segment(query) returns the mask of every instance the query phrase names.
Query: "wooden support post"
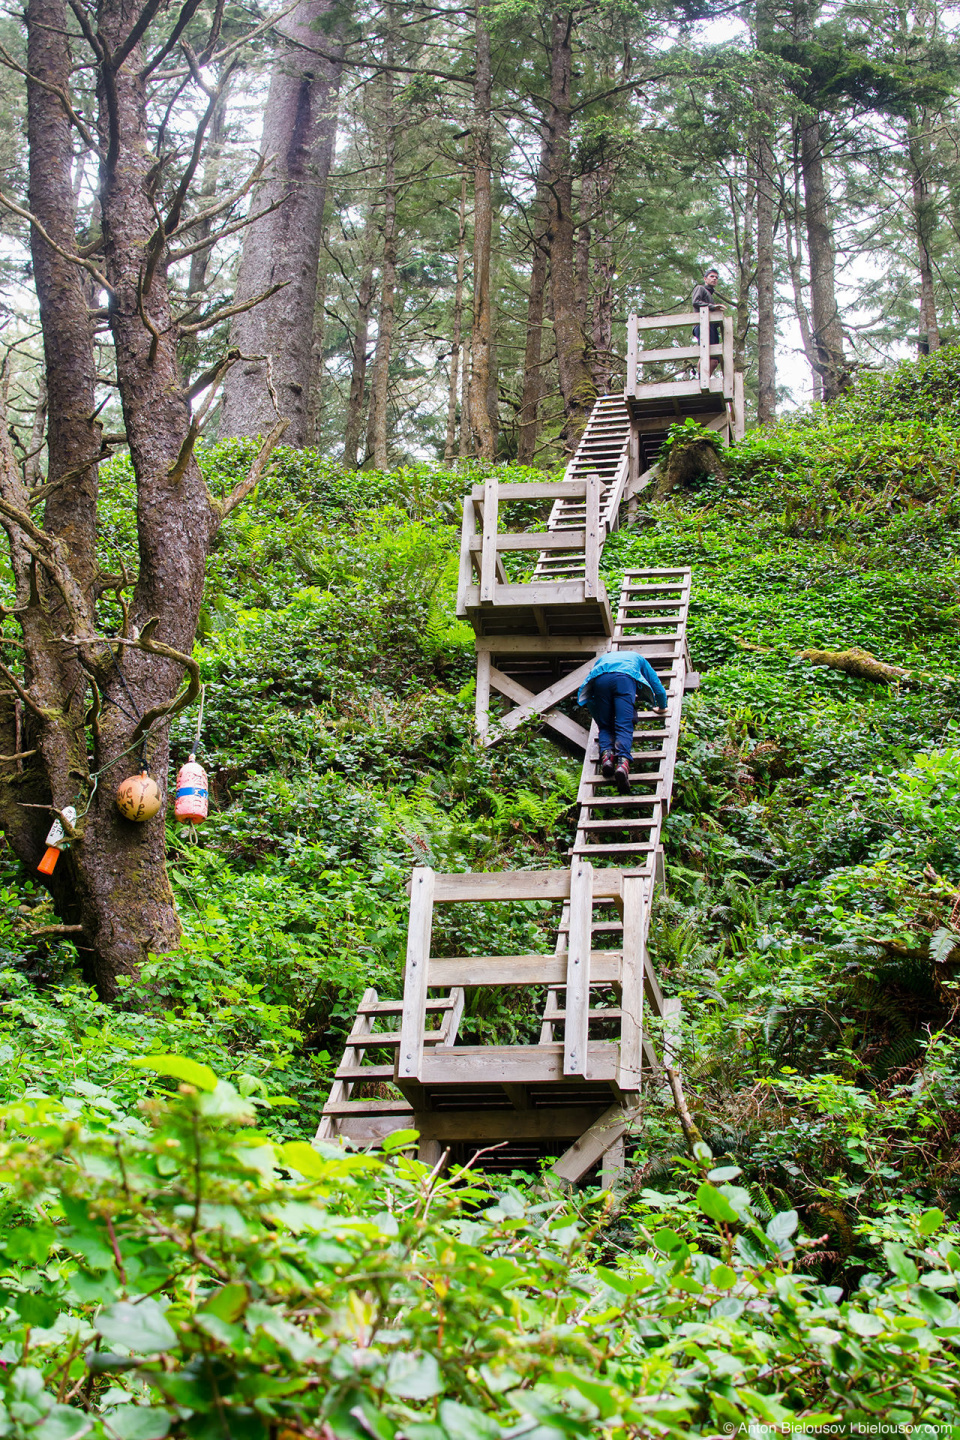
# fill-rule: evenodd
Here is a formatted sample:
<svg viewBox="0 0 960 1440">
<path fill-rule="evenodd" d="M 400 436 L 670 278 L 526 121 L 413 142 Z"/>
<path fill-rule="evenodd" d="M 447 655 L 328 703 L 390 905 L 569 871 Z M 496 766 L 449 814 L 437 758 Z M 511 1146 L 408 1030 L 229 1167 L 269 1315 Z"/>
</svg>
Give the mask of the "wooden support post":
<svg viewBox="0 0 960 1440">
<path fill-rule="evenodd" d="M 599 565 L 601 544 L 600 531 L 600 495 L 602 484 L 599 474 L 595 472 L 587 476 L 586 499 L 586 513 L 584 559 L 585 570 L 584 598 L 597 598 L 599 586 Z"/>
<path fill-rule="evenodd" d="M 625 1144 L 622 1134 L 607 1150 L 602 1157 L 601 1166 L 601 1189 L 606 1190 L 610 1189 L 620 1181 L 625 1169 Z"/>
<path fill-rule="evenodd" d="M 460 549 L 457 600 L 457 613 L 460 617 L 466 613 L 466 599 L 468 591 L 473 582 L 473 560 L 471 552 L 471 541 L 476 533 L 476 504 L 470 496 L 465 496 L 463 502 L 463 518 Z"/>
<path fill-rule="evenodd" d="M 636 1091 L 640 1089 L 641 1075 L 646 919 L 645 878 L 625 875 L 623 879 L 623 935 L 622 940 L 620 1061 L 618 1084 L 621 1090 Z"/>
<path fill-rule="evenodd" d="M 725 398 L 732 400 L 735 394 L 734 351 L 734 327 L 733 316 L 725 315 L 723 320 L 722 337 L 723 349 L 722 364 L 723 394 Z"/>
<path fill-rule="evenodd" d="M 591 929 L 593 904 L 593 870 L 589 862 L 575 859 L 570 874 L 570 913 L 566 981 L 563 1075 L 587 1077 L 589 1014 Z"/>
<path fill-rule="evenodd" d="M 710 308 L 705 306 L 700 308 L 699 334 L 699 373 L 698 377 L 699 387 L 701 391 L 709 390 L 710 384 Z"/>
<path fill-rule="evenodd" d="M 434 1169 L 440 1161 L 443 1151 L 442 1143 L 436 1139 L 425 1139 L 421 1138 L 418 1145 L 418 1152 L 417 1157 L 420 1162 Z M 416 1123 L 415 1116 L 413 1128 L 419 1128 Z"/>
<path fill-rule="evenodd" d="M 481 558 L 480 602 L 494 602 L 497 575 L 498 489 L 496 479 L 488 479 L 483 486 L 483 538 Z"/>
<path fill-rule="evenodd" d="M 620 1104 L 612 1106 L 571 1146 L 554 1166 L 554 1173 L 572 1184 L 580 1180 L 622 1136 L 633 1113 Z"/>
<path fill-rule="evenodd" d="M 417 1079 L 421 1070 L 426 1012 L 429 958 L 432 932 L 432 917 L 436 873 L 429 867 L 415 867 L 412 875 L 400 1043 L 397 1056 L 397 1078 Z"/>
<path fill-rule="evenodd" d="M 489 711 L 491 684 L 491 672 L 492 668 L 491 653 L 489 649 L 480 649 L 477 653 L 477 668 L 475 706 L 476 724 L 478 735 L 486 742 L 490 728 Z"/>
<path fill-rule="evenodd" d="M 628 318 L 627 331 L 627 358 L 626 381 L 626 392 L 628 396 L 634 393 L 638 385 L 637 363 L 638 341 L 638 330 L 637 317 L 631 314 Z"/>
</svg>

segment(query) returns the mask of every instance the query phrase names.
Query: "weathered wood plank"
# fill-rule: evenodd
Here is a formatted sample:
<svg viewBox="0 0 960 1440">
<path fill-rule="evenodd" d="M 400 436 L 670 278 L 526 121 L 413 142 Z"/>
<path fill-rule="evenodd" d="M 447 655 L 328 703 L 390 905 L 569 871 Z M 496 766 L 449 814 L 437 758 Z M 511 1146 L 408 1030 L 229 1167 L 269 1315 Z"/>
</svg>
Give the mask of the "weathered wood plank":
<svg viewBox="0 0 960 1440">
<path fill-rule="evenodd" d="M 583 551 L 585 535 L 583 530 L 572 529 L 559 532 L 523 532 L 515 534 L 498 533 L 496 541 L 498 551 L 503 552 L 532 551 Z M 482 550 L 483 537 L 478 535 L 469 537 L 469 547 L 472 552 Z"/>
<path fill-rule="evenodd" d="M 621 1138 L 631 1118 L 631 1112 L 618 1102 L 604 1112 L 574 1143 L 553 1167 L 555 1173 L 572 1184 L 577 1183 L 602 1157 L 607 1150 Z"/>
<path fill-rule="evenodd" d="M 478 735 L 483 739 L 488 736 L 490 729 L 489 712 L 492 670 L 491 655 L 489 651 L 479 651 L 477 655 L 477 667 L 475 701 L 475 718 Z"/>
<path fill-rule="evenodd" d="M 432 921 L 436 876 L 430 867 L 415 867 L 412 874 L 401 1031 L 401 1043 L 397 1058 L 397 1075 L 413 1079 L 417 1077 L 422 1059 L 428 982 L 428 968 L 432 931 Z"/>
<path fill-rule="evenodd" d="M 583 1133 L 597 1117 L 597 1106 L 574 1106 L 569 1107 L 504 1110 L 427 1111 L 414 1117 L 411 1127 L 419 1129 L 422 1136 L 448 1143 L 457 1141 L 476 1142 L 504 1140 L 567 1140 Z"/>
<path fill-rule="evenodd" d="M 542 722 L 549 725 L 585 751 L 588 743 L 588 733 L 586 729 L 557 710 L 552 708 L 538 715 Z M 521 705 L 528 705 L 538 697 L 495 667 L 490 668 L 490 683 L 499 693 Z M 493 744 L 513 727 L 509 725 L 510 715 L 517 713 L 512 712 L 502 719 L 497 728 L 491 731 L 487 739 L 487 744 Z M 593 664 L 592 660 L 586 663 L 589 669 Z M 532 709 L 529 714 L 535 713 Z"/>
<path fill-rule="evenodd" d="M 548 955 L 531 954 L 512 956 L 434 957 L 429 960 L 429 988 L 520 985 L 525 986 L 563 986 L 567 977 L 566 955 Z M 620 984 L 621 956 L 619 950 L 591 951 L 590 962 L 591 982 L 594 986 Z"/>
<path fill-rule="evenodd" d="M 546 1045 L 498 1047 L 494 1046 L 459 1047 L 447 1050 L 438 1047 L 422 1058 L 421 1074 L 423 1086 L 474 1085 L 512 1083 L 544 1084 L 564 1081 L 563 1044 L 556 1042 Z M 598 1083 L 615 1083 L 619 1056 L 619 1045 L 607 1042 L 592 1042 L 588 1049 L 585 1079 Z"/>
<path fill-rule="evenodd" d="M 505 730 L 513 730 L 533 716 L 553 707 L 561 700 L 577 691 L 586 679 L 596 661 L 591 658 L 544 690 L 519 705 L 500 720 L 500 727 Z M 501 683 L 510 679 L 497 669 L 496 674 L 496 688 L 504 693 L 500 688 Z M 491 671 L 491 683 L 495 682 Z"/>
<path fill-rule="evenodd" d="M 456 608 L 458 616 L 464 614 L 467 591 L 473 580 L 473 562 L 471 554 L 471 541 L 475 538 L 476 526 L 476 508 L 473 499 L 469 496 L 464 498 L 459 563 L 457 601 Z"/>
<path fill-rule="evenodd" d="M 699 381 L 701 390 L 709 389 L 710 377 L 710 307 L 704 306 L 699 309 Z"/>
<path fill-rule="evenodd" d="M 585 538 L 584 555 L 584 598 L 596 598 L 599 593 L 599 564 L 601 544 L 600 525 L 600 495 L 602 486 L 599 476 L 595 474 L 587 479 Z"/>
<path fill-rule="evenodd" d="M 480 590 L 480 602 L 493 602 L 495 593 L 497 577 L 496 573 L 498 526 L 498 486 L 495 478 L 489 478 L 483 486 L 483 521 Z"/>
<path fill-rule="evenodd" d="M 478 653 L 482 650 L 501 655 L 522 655 L 531 657 L 543 654 L 576 656 L 579 651 L 595 655 L 607 652 L 610 643 L 608 638 L 595 635 L 543 636 L 506 635 L 489 637 L 477 637 L 475 644 Z"/>
<path fill-rule="evenodd" d="M 621 1038 L 618 1083 L 622 1090 L 640 1090 L 645 965 L 646 907 L 646 885 L 641 877 L 625 876 L 623 882 L 623 954 L 621 988 Z"/>
<path fill-rule="evenodd" d="M 558 900 L 568 899 L 570 894 L 570 869 L 505 872 L 507 871 L 434 874 L 434 903 L 469 901 Z M 619 870 L 613 868 L 594 873 L 594 898 L 621 900 L 621 879 Z"/>
<path fill-rule="evenodd" d="M 563 480 L 555 482 L 518 482 L 502 483 L 497 486 L 499 501 L 550 499 L 569 497 L 582 497 L 585 493 L 584 482 L 577 480 Z M 471 495 L 473 499 L 483 501 L 485 497 L 485 485 L 472 486 Z"/>
<path fill-rule="evenodd" d="M 585 1075 L 588 1051 L 591 929 L 593 902 L 593 868 L 587 861 L 573 863 L 570 874 L 570 908 L 566 976 L 566 1010 L 563 1071 L 565 1075 Z"/>
</svg>

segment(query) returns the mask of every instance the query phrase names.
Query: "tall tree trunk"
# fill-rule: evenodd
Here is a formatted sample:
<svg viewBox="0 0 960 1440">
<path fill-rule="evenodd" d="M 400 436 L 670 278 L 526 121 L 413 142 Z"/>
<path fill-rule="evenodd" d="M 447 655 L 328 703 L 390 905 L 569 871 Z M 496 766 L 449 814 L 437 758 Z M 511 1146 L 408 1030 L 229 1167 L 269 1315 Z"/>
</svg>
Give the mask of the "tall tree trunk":
<svg viewBox="0 0 960 1440">
<path fill-rule="evenodd" d="M 326 301 L 328 278 L 326 254 L 319 265 L 311 359 L 307 425 L 307 444 L 314 448 L 320 448 L 322 437 L 323 409 L 324 349 L 326 322 Z"/>
<path fill-rule="evenodd" d="M 266 107 L 261 151 L 273 161 L 251 201 L 257 210 L 277 206 L 245 230 L 236 299 L 241 304 L 281 283 L 284 288 L 234 319 L 230 339 L 245 355 L 268 355 L 282 414 L 291 419 L 286 442 L 299 447 L 306 444 L 322 217 L 336 128 L 335 105 L 341 70 L 340 58 L 326 59 L 310 50 L 323 50 L 338 58 L 338 44 L 319 29 L 318 24 L 333 8 L 335 0 L 304 0 L 279 27 L 290 41 L 274 72 Z M 220 427 L 222 436 L 249 436 L 270 430 L 276 421 L 263 362 L 251 360 L 235 366 L 225 381 Z"/>
<path fill-rule="evenodd" d="M 357 307 L 351 357 L 351 382 L 349 391 L 342 463 L 345 469 L 356 469 L 358 460 L 357 452 L 362 431 L 362 421 L 368 353 L 369 326 L 374 290 L 374 258 L 376 231 L 371 207 L 366 220 L 362 245 L 361 276 L 357 296 Z"/>
<path fill-rule="evenodd" d="M 526 465 L 533 464 L 539 429 L 539 405 L 542 389 L 541 358 L 549 241 L 548 237 L 547 190 L 550 174 L 549 130 L 545 124 L 541 132 L 541 146 L 537 180 L 536 201 L 533 214 L 531 271 L 528 290 L 525 349 L 518 437 L 518 463 Z"/>
<path fill-rule="evenodd" d="M 788 263 L 794 297 L 794 305 L 806 358 L 811 368 L 813 397 L 816 403 L 823 399 L 822 376 L 817 364 L 817 356 L 811 329 L 809 313 L 803 293 L 804 286 L 801 268 L 799 223 L 795 207 L 793 213 L 785 215 L 785 235 Z"/>
<path fill-rule="evenodd" d="M 810 280 L 810 300 L 812 333 L 817 365 L 823 380 L 823 399 L 828 401 L 837 397 L 847 385 L 849 378 L 844 359 L 842 327 L 837 306 L 835 284 L 835 250 L 823 161 L 825 126 L 819 118 L 808 118 L 800 121 L 800 147 Z"/>
<path fill-rule="evenodd" d="M 580 177 L 579 222 L 576 227 L 575 254 L 575 301 L 578 321 L 584 336 L 588 333 L 589 323 L 591 228 L 595 199 L 595 185 L 593 172 L 587 172 Z"/>
<path fill-rule="evenodd" d="M 595 280 L 592 321 L 592 362 L 594 379 L 599 393 L 607 393 L 610 384 L 613 361 L 612 349 L 613 299 L 615 268 L 612 229 L 608 215 L 606 202 L 614 180 L 613 164 L 605 161 L 598 171 L 595 190 L 598 212 L 595 228 L 595 251 L 593 265 Z"/>
<path fill-rule="evenodd" d="M 100 448 L 101 425 L 92 418 L 96 405 L 96 369 L 91 322 L 83 270 L 60 255 L 31 227 L 31 252 L 43 331 L 48 413 L 48 482 L 54 484 L 68 472 L 73 479 L 51 492 L 45 504 L 44 527 L 64 540 L 72 552 L 74 568 L 92 607 L 97 569 L 96 550 L 98 474 L 95 460 Z M 28 80 L 29 202 L 51 239 L 68 252 L 76 246 L 76 203 L 73 185 L 74 131 L 55 92 Z M 66 7 L 62 0 L 28 0 L 28 70 L 47 84 L 69 94 L 72 64 L 67 35 Z"/>
<path fill-rule="evenodd" d="M 576 281 L 571 159 L 571 100 L 573 11 L 560 9 L 552 14 L 550 56 L 551 82 L 547 125 L 550 133 L 551 177 L 548 189 L 548 230 L 552 298 L 560 385 L 566 419 L 562 437 L 569 454 L 575 450 L 597 393 L 589 365 L 586 338 L 578 314 Z"/>
<path fill-rule="evenodd" d="M 389 71 L 382 76 L 383 96 L 382 121 L 386 147 L 383 189 L 382 258 L 376 344 L 370 391 L 367 446 L 368 454 L 374 469 L 386 470 L 388 462 L 387 433 L 387 415 L 390 365 L 395 314 L 397 230 L 396 132 L 393 108 L 393 78 Z"/>
<path fill-rule="evenodd" d="M 471 440 L 472 430 L 470 415 L 470 395 L 469 376 L 471 372 L 471 335 L 468 334 L 463 345 L 463 357 L 461 383 L 461 412 L 459 438 L 459 458 L 466 459 L 472 456 Z"/>
<path fill-rule="evenodd" d="M 776 403 L 774 252 L 774 158 L 769 141 L 765 135 L 761 135 L 758 148 L 757 203 L 757 315 L 758 369 L 758 422 L 762 425 L 770 424 L 775 419 Z"/>
<path fill-rule="evenodd" d="M 476 14 L 476 55 L 473 128 L 474 150 L 473 317 L 471 356 L 470 410 L 475 452 L 478 458 L 493 461 L 495 454 L 495 437 L 490 415 L 489 394 L 491 379 L 492 316 L 490 279 L 492 238 L 491 172 L 492 160 L 491 112 L 492 104 L 492 78 L 490 36 L 478 3 Z"/>
<path fill-rule="evenodd" d="M 754 218 L 756 194 L 756 164 L 754 146 L 748 146 L 742 206 L 738 214 L 733 181 L 730 188 L 738 271 L 737 297 L 735 308 L 734 341 L 734 369 L 741 372 L 746 368 L 746 342 L 750 324 L 750 293 L 755 278 L 754 239 Z"/>
<path fill-rule="evenodd" d="M 465 264 L 466 218 L 466 201 L 467 185 L 466 174 L 461 179 L 456 277 L 453 316 L 453 329 L 450 358 L 447 419 L 444 454 L 444 464 L 450 467 L 455 457 L 457 426 L 457 407 Z"/>
<path fill-rule="evenodd" d="M 912 127 L 908 139 L 908 161 L 910 169 L 913 217 L 917 246 L 920 289 L 918 349 L 920 354 L 928 353 L 940 347 L 941 341 L 936 306 L 932 261 L 929 247 L 931 234 L 936 222 L 935 208 L 932 202 L 927 178 L 929 167 L 929 149 L 925 117 L 919 127 Z"/>
</svg>

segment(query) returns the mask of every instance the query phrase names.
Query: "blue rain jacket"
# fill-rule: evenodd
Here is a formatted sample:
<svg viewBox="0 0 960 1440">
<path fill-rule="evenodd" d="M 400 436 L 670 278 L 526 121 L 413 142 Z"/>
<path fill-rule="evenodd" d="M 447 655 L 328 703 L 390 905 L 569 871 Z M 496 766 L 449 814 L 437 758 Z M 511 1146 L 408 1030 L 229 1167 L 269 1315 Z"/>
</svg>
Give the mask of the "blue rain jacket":
<svg viewBox="0 0 960 1440">
<path fill-rule="evenodd" d="M 612 671 L 625 673 L 635 680 L 643 697 L 652 700 L 656 708 L 663 709 L 667 707 L 667 695 L 654 669 L 644 657 L 630 652 L 608 652 L 598 659 L 580 690 L 578 696 L 578 703 L 593 713 L 592 698 L 592 683 L 597 676 Z"/>
</svg>

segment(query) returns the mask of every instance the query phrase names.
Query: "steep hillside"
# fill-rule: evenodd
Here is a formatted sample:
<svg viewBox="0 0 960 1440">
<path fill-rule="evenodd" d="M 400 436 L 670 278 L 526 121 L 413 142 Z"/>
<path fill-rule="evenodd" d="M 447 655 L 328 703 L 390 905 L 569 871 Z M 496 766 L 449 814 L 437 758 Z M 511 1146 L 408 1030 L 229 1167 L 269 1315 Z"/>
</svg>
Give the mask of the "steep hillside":
<svg viewBox="0 0 960 1440">
<path fill-rule="evenodd" d="M 709 481 L 650 507 L 605 548 L 608 589 L 627 565 L 691 564 L 695 577 L 690 646 L 704 685 L 687 703 L 676 798 L 668 830 L 668 890 L 655 919 L 654 948 L 665 986 L 683 997 L 685 1081 L 705 1135 L 772 1196 L 797 1204 L 810 1233 L 822 1233 L 826 1272 L 841 1274 L 925 1206 L 955 1204 L 958 970 L 953 961 L 960 862 L 957 549 L 960 358 L 948 353 L 864 387 L 855 401 L 752 437 L 732 454 L 729 481 Z M 550 863 L 568 844 L 577 765 L 545 739 L 525 734 L 486 754 L 471 733 L 472 635 L 452 615 L 460 497 L 469 477 L 424 467 L 391 474 L 348 474 L 318 456 L 288 451 L 251 505 L 230 520 L 211 567 L 200 656 L 207 689 L 201 752 L 212 775 L 213 814 L 196 846 L 170 828 L 172 871 L 187 937 L 180 953 L 156 960 L 122 1011 L 105 1010 L 74 978 L 71 946 L 26 937 L 52 919 L 33 881 L 7 868 L 7 898 L 22 910 L 5 924 L 5 1093 L 93 1081 L 123 1104 L 139 1095 L 142 1080 L 124 1059 L 148 1050 L 191 1054 L 255 1093 L 283 1091 L 286 1133 L 309 1137 L 358 994 L 368 984 L 399 994 L 406 871 L 423 858 L 448 869 Z M 679 1131 L 657 1095 L 636 1138 L 634 1185 L 663 1207 Z M 853 647 L 910 672 L 898 686 L 875 683 L 805 661 L 800 652 Z M 130 541 L 127 473 L 114 465 L 111 546 L 118 559 Z M 247 461 L 247 446 L 234 442 L 206 453 L 207 475 L 224 488 Z M 527 1017 L 497 1006 L 467 1017 L 468 1034 L 516 1033 Z M 176 755 L 188 751 L 195 714 L 178 725 Z M 536 937 L 502 934 L 487 943 L 532 946 Z"/>
</svg>

